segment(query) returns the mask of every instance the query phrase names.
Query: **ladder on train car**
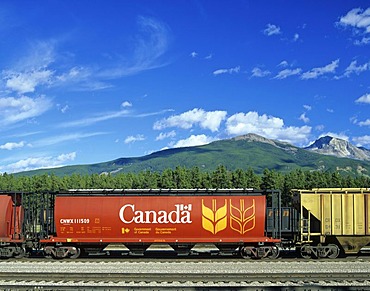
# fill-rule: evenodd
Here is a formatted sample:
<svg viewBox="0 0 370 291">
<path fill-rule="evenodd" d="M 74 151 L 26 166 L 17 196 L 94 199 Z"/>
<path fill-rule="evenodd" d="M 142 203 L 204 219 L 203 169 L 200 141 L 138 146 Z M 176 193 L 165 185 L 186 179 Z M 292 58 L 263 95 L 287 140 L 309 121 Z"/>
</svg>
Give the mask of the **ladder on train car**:
<svg viewBox="0 0 370 291">
<path fill-rule="evenodd" d="M 312 211 L 308 210 L 308 214 L 307 218 L 304 218 L 302 214 L 303 212 L 301 208 L 301 213 L 302 217 L 300 220 L 300 230 L 301 242 L 311 242 L 311 212 Z"/>
<path fill-rule="evenodd" d="M 271 196 L 272 216 L 273 220 L 272 237 L 280 239 L 282 236 L 281 232 L 282 228 L 282 222 L 281 215 L 282 217 L 281 198 L 281 192 L 278 190 L 271 190 Z"/>
</svg>

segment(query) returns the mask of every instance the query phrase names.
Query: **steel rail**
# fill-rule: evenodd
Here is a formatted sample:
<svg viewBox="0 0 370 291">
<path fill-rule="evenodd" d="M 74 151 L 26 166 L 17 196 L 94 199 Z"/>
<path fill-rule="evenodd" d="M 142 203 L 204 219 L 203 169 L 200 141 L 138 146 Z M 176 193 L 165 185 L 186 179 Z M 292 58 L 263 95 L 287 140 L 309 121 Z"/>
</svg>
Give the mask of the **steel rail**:
<svg viewBox="0 0 370 291">
<path fill-rule="evenodd" d="M 369 281 L 369 273 L 362 273 L 272 273 L 268 274 L 258 273 L 164 273 L 110 273 L 106 274 L 102 273 L 64 273 L 42 272 L 34 273 L 0 272 L 0 281 L 5 282 L 13 281 L 34 282 L 42 281 L 49 282 L 70 282 L 68 281 L 78 282 L 148 282 L 146 283 L 155 282 L 159 283 L 164 282 L 200 282 L 229 283 L 271 282 L 275 283 L 278 282 L 344 282 L 342 281 L 352 282 Z"/>
</svg>

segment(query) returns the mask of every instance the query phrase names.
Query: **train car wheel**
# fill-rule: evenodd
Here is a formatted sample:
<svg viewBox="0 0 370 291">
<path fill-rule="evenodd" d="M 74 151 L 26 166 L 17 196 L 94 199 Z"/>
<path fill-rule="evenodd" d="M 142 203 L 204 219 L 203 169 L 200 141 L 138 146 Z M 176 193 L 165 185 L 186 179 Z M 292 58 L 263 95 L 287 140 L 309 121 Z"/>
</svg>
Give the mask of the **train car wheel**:
<svg viewBox="0 0 370 291">
<path fill-rule="evenodd" d="M 252 256 L 252 252 L 251 254 L 250 248 L 246 247 L 240 247 L 239 252 L 242 258 L 246 259 L 250 259 Z"/>
<path fill-rule="evenodd" d="M 17 247 L 17 251 L 15 255 L 14 254 L 14 258 L 20 259 L 21 258 L 25 257 L 26 253 L 26 249 L 22 247 L 19 247 L 18 249 Z"/>
<path fill-rule="evenodd" d="M 280 253 L 279 248 L 276 246 L 271 246 L 271 252 L 268 256 L 268 258 L 273 259 L 277 259 L 279 257 Z"/>
<path fill-rule="evenodd" d="M 301 257 L 305 259 L 309 259 L 312 258 L 312 250 L 310 245 L 309 244 L 305 244 L 303 245 L 302 245 L 300 249 L 300 253 Z"/>
<path fill-rule="evenodd" d="M 340 253 L 340 251 L 339 247 L 335 244 L 329 244 L 327 247 L 329 248 L 327 256 L 329 258 L 334 259 L 338 257 Z"/>
<path fill-rule="evenodd" d="M 56 247 L 54 252 L 52 254 L 53 258 L 56 259 L 62 259 L 66 257 L 67 255 L 68 250 L 66 248 L 62 247 Z"/>
<path fill-rule="evenodd" d="M 72 259 L 76 259 L 80 256 L 81 252 L 81 249 L 76 247 L 75 250 L 76 248 L 76 252 L 69 257 Z"/>
</svg>

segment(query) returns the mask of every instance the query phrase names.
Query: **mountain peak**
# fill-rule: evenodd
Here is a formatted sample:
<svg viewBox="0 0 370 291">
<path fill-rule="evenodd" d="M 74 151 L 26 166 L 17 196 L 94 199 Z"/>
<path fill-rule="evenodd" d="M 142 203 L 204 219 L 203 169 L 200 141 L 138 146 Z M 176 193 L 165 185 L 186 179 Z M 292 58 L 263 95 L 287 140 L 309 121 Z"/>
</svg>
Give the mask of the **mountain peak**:
<svg viewBox="0 0 370 291">
<path fill-rule="evenodd" d="M 238 141 L 239 140 L 245 140 L 251 142 L 260 142 L 267 143 L 272 145 L 276 145 L 274 141 L 270 139 L 264 137 L 253 133 L 250 133 L 243 135 L 232 138 L 232 140 Z"/>
<path fill-rule="evenodd" d="M 313 143 L 309 146 L 304 149 L 316 152 L 322 154 L 331 155 L 339 157 L 343 157 L 347 158 L 363 160 L 370 160 L 370 152 L 365 149 L 358 148 L 347 141 L 339 138 L 329 136 L 325 136 L 318 139 Z"/>
</svg>

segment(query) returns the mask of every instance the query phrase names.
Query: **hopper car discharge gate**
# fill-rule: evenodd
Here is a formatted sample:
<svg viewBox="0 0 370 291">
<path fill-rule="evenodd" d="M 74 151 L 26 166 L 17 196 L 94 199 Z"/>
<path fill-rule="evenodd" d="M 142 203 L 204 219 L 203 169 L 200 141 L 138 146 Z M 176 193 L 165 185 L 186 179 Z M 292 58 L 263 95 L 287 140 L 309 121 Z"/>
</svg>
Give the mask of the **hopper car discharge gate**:
<svg viewBox="0 0 370 291">
<path fill-rule="evenodd" d="M 77 189 L 63 192 L 45 194 L 43 198 L 44 203 L 40 244 L 45 256 L 56 258 L 77 258 L 81 253 L 90 254 L 107 254 L 118 253 L 122 255 L 139 255 L 170 251 L 178 255 L 199 255 L 205 252 L 213 254 L 232 255 L 237 253 L 245 258 L 277 258 L 280 252 L 281 232 L 281 202 L 280 191 L 262 191 L 250 189 L 95 189 L 89 190 Z M 269 221 L 269 231 L 266 231 L 266 200 L 270 204 L 269 209 L 273 213 Z"/>
</svg>

